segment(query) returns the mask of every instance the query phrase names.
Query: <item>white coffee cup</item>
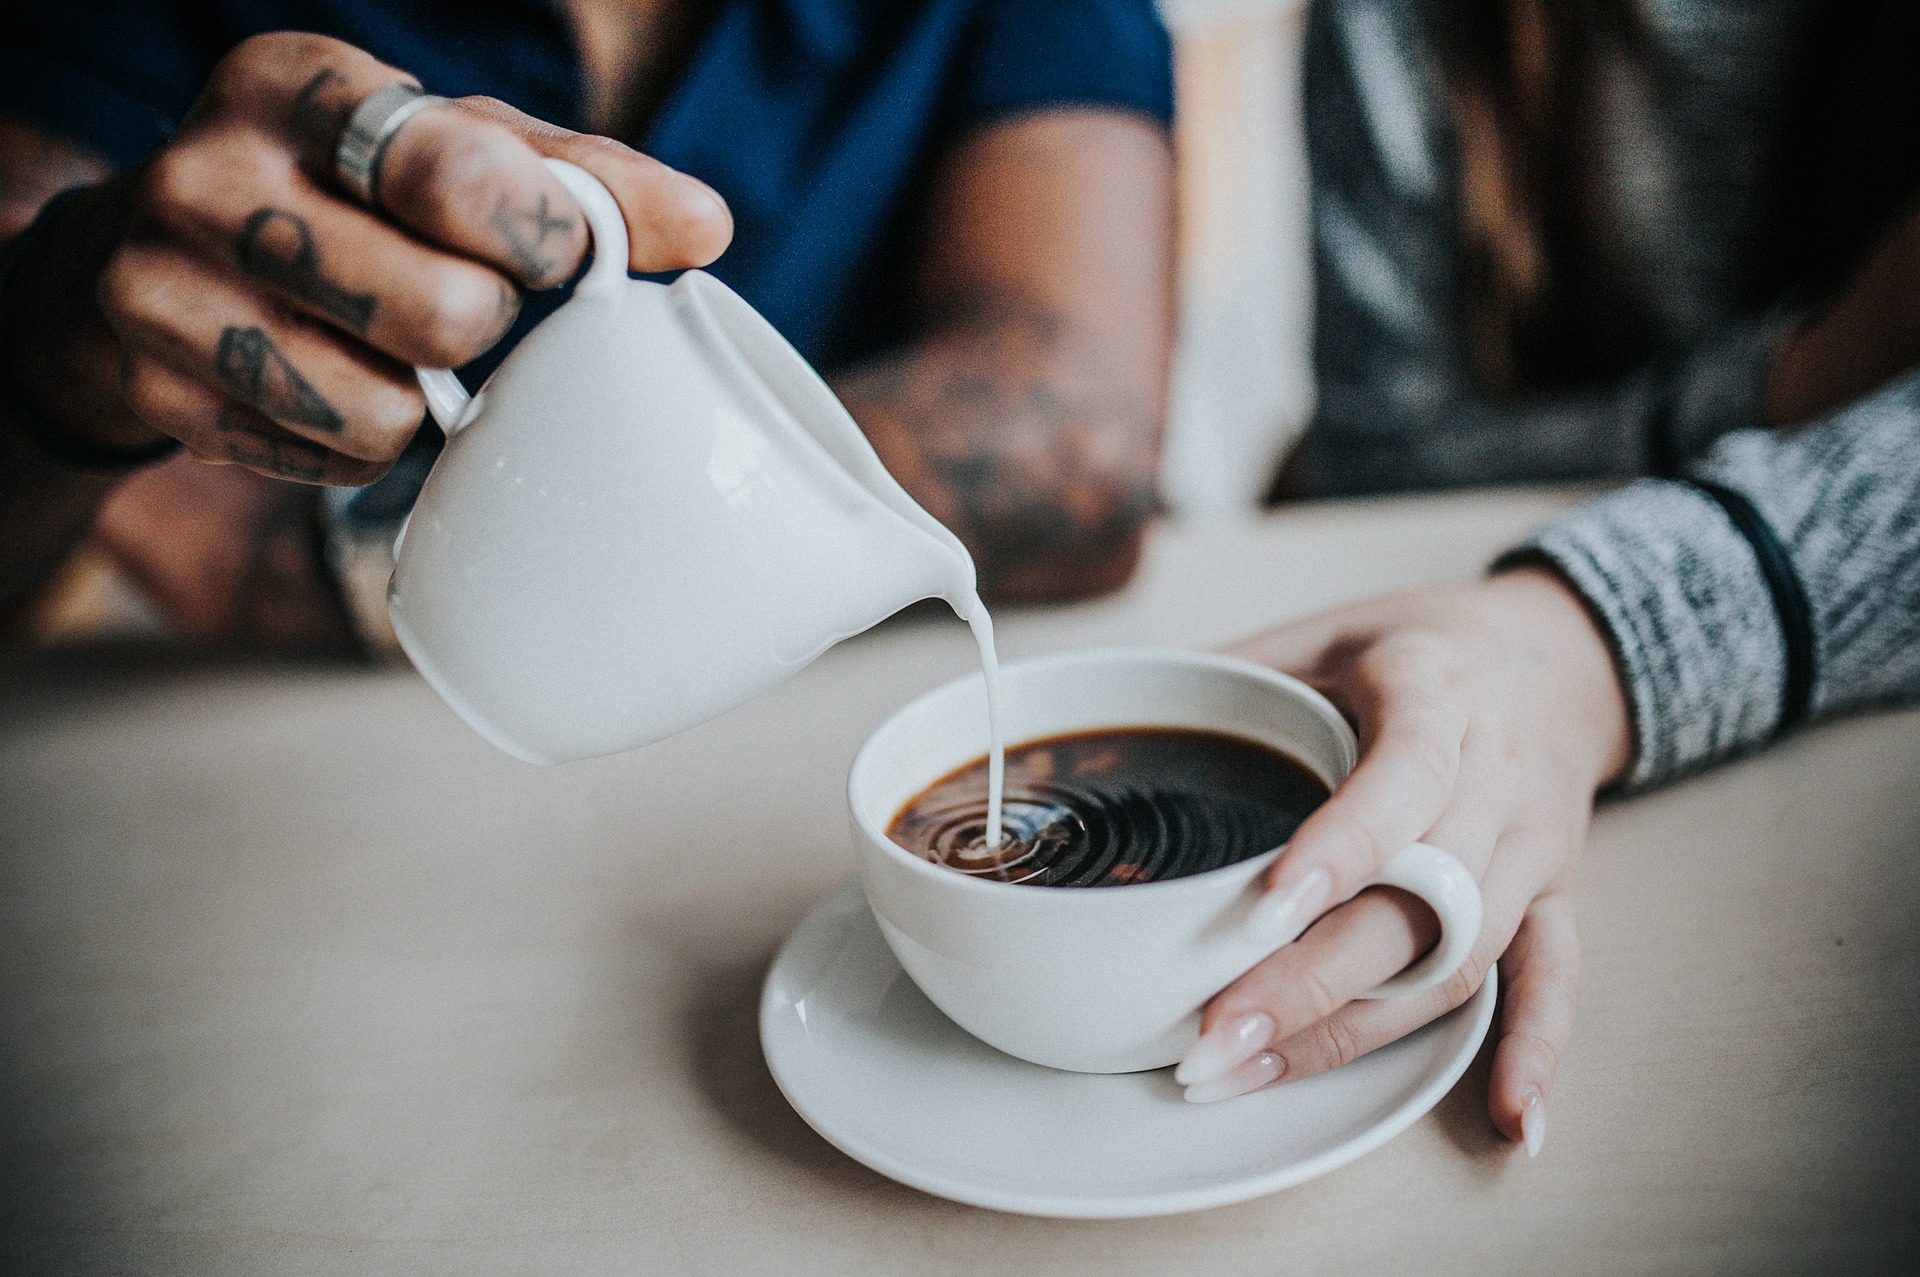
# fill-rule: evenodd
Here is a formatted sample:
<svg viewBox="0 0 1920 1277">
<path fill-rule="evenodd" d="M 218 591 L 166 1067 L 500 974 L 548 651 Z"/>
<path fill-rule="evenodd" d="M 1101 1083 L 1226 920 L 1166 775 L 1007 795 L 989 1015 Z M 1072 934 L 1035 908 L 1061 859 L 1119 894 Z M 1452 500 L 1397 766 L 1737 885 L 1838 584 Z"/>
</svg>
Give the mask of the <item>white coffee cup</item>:
<svg viewBox="0 0 1920 1277">
<path fill-rule="evenodd" d="M 867 897 L 889 946 L 924 993 L 956 1023 L 1001 1051 L 1050 1067 L 1092 1073 L 1138 1071 L 1173 1064 L 1194 1044 L 1204 1002 L 1277 949 L 1276 939 L 1250 930 L 1251 914 L 1279 848 L 1217 870 L 1160 882 L 1093 888 L 1052 888 L 994 882 L 937 866 L 888 840 L 886 828 L 902 806 L 940 778 L 984 754 L 988 737 L 983 680 L 975 674 L 939 687 L 901 708 L 869 737 L 852 763 L 848 792 L 857 856 Z M 1268 745 L 1303 763 L 1332 789 L 1348 775 L 1358 758 L 1354 732 L 1330 702 L 1296 679 L 1235 658 L 1189 651 L 1120 648 L 1070 652 L 1009 665 L 1002 670 L 1006 739 L 1011 743 L 1100 728 L 1159 726 L 1216 730 Z M 1443 936 L 1430 953 L 1365 996 L 1399 996 L 1430 987 L 1457 971 L 1480 933 L 1481 901 L 1475 877 L 1452 855 L 1416 842 L 1362 886 L 1390 884 L 1423 898 L 1439 917 Z"/>
</svg>

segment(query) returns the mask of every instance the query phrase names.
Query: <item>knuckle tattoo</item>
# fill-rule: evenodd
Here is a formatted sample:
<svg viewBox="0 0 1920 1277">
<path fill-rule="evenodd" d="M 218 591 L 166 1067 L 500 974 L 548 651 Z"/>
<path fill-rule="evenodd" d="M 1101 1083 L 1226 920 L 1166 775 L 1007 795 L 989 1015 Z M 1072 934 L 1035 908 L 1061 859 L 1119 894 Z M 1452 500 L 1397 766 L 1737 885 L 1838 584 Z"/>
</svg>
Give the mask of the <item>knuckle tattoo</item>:
<svg viewBox="0 0 1920 1277">
<path fill-rule="evenodd" d="M 314 235 L 306 219 L 287 210 L 262 206 L 248 217 L 234 246 L 240 269 L 311 306 L 360 335 L 366 335 L 378 302 L 372 293 L 356 293 L 326 276 Z"/>
<path fill-rule="evenodd" d="M 297 141 L 314 148 L 325 149 L 335 144 L 353 109 L 346 80 L 331 67 L 323 67 L 312 75 L 295 96 L 289 108 L 287 123 L 289 132 Z"/>
<path fill-rule="evenodd" d="M 260 327 L 229 325 L 221 332 L 215 365 L 222 383 L 238 398 L 269 417 L 333 434 L 344 431 L 345 420 L 288 360 L 270 334 Z"/>
<path fill-rule="evenodd" d="M 514 199 L 504 192 L 497 197 L 490 219 L 510 262 L 522 277 L 534 283 L 550 281 L 569 267 L 567 251 L 571 246 L 577 225 L 575 217 L 552 209 L 549 193 L 542 191 L 531 201 Z"/>
<path fill-rule="evenodd" d="M 249 467 L 306 482 L 317 482 L 326 476 L 329 453 L 321 447 L 286 435 L 257 429 L 237 413 L 224 409 L 216 417 L 215 428 L 219 437 L 221 450 L 228 459 Z"/>
</svg>

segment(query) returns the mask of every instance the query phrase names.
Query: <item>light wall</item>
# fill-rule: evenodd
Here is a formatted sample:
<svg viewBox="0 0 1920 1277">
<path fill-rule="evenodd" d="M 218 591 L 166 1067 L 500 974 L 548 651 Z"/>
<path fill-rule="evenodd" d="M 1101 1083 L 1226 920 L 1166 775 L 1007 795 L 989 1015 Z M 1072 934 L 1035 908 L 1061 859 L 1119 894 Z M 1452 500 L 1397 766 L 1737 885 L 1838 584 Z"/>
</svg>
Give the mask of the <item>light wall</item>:
<svg viewBox="0 0 1920 1277">
<path fill-rule="evenodd" d="M 1311 410 L 1313 395 L 1310 361 L 1311 303 L 1305 155 L 1301 126 L 1299 65 L 1304 18 L 1303 0 L 1162 0 L 1162 11 L 1175 38 L 1178 106 L 1175 134 L 1180 170 L 1180 323 L 1162 488 L 1167 505 L 1179 516 L 1200 519 L 1237 518 L 1253 512 L 1285 448 L 1297 435 Z"/>
</svg>

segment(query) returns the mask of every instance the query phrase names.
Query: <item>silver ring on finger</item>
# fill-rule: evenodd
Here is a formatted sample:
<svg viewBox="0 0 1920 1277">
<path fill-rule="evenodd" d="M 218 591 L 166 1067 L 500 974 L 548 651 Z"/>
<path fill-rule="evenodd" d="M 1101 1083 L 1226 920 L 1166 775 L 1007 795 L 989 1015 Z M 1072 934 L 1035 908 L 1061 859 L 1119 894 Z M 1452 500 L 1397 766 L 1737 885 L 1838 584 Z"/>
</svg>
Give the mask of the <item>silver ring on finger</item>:
<svg viewBox="0 0 1920 1277">
<path fill-rule="evenodd" d="M 342 185 L 368 207 L 377 207 L 377 182 L 380 163 L 387 147 L 406 121 L 426 107 L 446 101 L 409 83 L 394 83 L 372 92 L 353 110 L 342 130 L 335 151 L 335 172 Z"/>
</svg>

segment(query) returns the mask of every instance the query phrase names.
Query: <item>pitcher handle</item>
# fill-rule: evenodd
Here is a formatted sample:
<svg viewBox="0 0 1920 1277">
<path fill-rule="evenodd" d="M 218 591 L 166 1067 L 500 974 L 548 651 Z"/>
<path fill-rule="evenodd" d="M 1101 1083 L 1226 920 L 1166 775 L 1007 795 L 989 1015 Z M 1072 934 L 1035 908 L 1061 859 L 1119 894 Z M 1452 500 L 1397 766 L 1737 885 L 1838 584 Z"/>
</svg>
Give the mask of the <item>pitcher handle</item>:
<svg viewBox="0 0 1920 1277">
<path fill-rule="evenodd" d="M 585 214 L 591 234 L 594 261 L 575 289 L 574 299 L 617 299 L 627 278 L 629 247 L 624 215 L 607 187 L 586 170 L 563 160 L 547 158 L 545 164 L 575 198 Z M 426 398 L 429 413 L 450 439 L 475 416 L 473 398 L 452 370 L 415 367 L 416 378 Z"/>
</svg>

